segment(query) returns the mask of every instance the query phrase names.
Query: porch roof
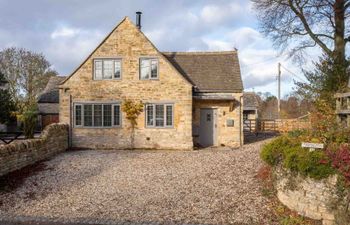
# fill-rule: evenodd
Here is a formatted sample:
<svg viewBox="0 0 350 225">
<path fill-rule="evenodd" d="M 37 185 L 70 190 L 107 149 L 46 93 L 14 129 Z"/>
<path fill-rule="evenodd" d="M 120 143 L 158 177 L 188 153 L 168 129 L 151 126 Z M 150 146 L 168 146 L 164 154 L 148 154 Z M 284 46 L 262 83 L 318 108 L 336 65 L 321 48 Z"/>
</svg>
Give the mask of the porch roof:
<svg viewBox="0 0 350 225">
<path fill-rule="evenodd" d="M 202 94 L 204 93 L 194 93 L 193 98 L 199 100 L 219 100 L 232 101 L 236 100 L 238 101 L 235 97 L 229 94 L 222 93 L 222 94 L 213 93 L 213 94 L 208 93 Z"/>
</svg>

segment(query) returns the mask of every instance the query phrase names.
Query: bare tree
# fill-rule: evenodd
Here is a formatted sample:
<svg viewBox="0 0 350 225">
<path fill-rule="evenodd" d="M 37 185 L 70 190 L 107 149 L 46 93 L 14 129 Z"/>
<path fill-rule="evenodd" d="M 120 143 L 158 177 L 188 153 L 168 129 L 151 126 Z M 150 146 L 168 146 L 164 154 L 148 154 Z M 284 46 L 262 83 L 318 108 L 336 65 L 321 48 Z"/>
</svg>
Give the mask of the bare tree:
<svg viewBox="0 0 350 225">
<path fill-rule="evenodd" d="M 288 51 L 290 55 L 298 59 L 303 57 L 306 49 L 318 46 L 328 55 L 333 58 L 338 72 L 343 73 L 345 77 L 348 62 L 346 58 L 346 46 L 350 39 L 350 27 L 346 25 L 349 20 L 349 14 L 350 0 L 252 0 L 254 8 L 258 13 L 258 18 L 260 22 L 262 32 L 267 36 L 271 38 L 274 44 L 281 52 Z"/>
<path fill-rule="evenodd" d="M 6 79 L 9 83 L 9 90 L 17 106 L 18 106 L 20 102 L 32 103 L 36 101 L 36 99 L 40 93 L 45 87 L 50 77 L 57 75 L 57 72 L 51 69 L 51 64 L 47 61 L 43 55 L 21 48 L 7 48 L 0 52 L 0 71 L 4 74 Z"/>
</svg>

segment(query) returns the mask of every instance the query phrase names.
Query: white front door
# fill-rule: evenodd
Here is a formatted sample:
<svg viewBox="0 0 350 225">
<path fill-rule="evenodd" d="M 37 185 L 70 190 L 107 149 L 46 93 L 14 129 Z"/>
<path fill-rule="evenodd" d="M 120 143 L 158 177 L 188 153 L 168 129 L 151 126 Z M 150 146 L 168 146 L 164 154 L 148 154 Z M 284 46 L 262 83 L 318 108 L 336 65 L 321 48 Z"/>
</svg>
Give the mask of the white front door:
<svg viewBox="0 0 350 225">
<path fill-rule="evenodd" d="M 207 147 L 211 146 L 216 145 L 216 141 L 217 115 L 217 110 L 215 109 L 201 109 L 200 112 L 200 120 L 199 139 L 200 145 L 203 147 Z"/>
</svg>

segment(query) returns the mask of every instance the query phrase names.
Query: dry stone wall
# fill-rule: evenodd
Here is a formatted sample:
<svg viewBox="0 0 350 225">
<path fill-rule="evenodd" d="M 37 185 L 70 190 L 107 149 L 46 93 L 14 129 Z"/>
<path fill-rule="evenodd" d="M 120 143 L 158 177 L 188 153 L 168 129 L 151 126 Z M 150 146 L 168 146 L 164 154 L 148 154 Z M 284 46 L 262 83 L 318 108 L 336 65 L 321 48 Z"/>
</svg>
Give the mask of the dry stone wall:
<svg viewBox="0 0 350 225">
<path fill-rule="evenodd" d="M 38 139 L 31 139 L 20 141 L 13 142 L 7 145 L 0 145 L 0 176 L 4 175 L 8 173 L 22 168 L 44 159 L 48 158 L 60 152 L 65 151 L 68 147 L 68 124 L 52 124 L 47 126 Z"/>
<path fill-rule="evenodd" d="M 316 180 L 299 176 L 295 176 L 280 168 L 276 168 L 274 172 L 278 199 L 286 206 L 304 216 L 318 220 L 322 220 L 324 225 L 333 225 L 335 220 L 335 214 L 330 205 L 332 204 L 333 200 L 337 198 L 336 193 L 337 176 L 332 176 L 326 179 Z"/>
</svg>

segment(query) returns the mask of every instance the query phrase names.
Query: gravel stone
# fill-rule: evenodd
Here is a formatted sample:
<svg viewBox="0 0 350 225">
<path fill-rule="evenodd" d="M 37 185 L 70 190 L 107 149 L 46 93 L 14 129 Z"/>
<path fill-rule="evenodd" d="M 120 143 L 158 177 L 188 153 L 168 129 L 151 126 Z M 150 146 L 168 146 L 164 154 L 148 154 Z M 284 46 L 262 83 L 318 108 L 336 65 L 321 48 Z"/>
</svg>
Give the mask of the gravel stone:
<svg viewBox="0 0 350 225">
<path fill-rule="evenodd" d="M 269 224 L 269 200 L 263 196 L 260 190 L 261 186 L 255 176 L 262 163 L 259 157 L 260 148 L 264 141 L 243 146 L 243 148 L 230 150 L 210 149 L 194 151 L 99 151 L 75 151 L 63 153 L 46 162 L 46 169 L 27 178 L 21 186 L 10 192 L 0 194 L 0 218 L 22 218 L 43 219 L 47 221 L 56 221 L 97 224 L 265 224 Z"/>
</svg>

